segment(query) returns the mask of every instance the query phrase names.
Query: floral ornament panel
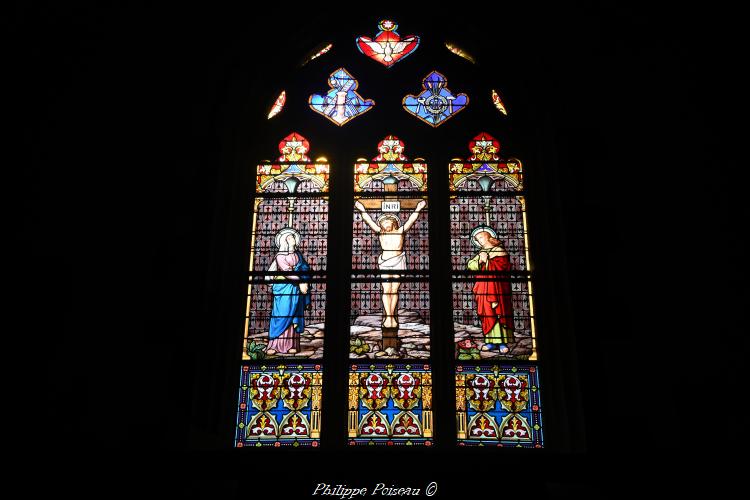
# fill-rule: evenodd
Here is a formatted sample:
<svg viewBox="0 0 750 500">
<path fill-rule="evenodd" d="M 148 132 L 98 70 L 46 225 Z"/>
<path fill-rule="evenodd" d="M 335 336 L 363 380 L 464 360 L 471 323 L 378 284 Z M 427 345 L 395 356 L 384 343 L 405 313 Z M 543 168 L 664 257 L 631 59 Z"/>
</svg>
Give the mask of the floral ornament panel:
<svg viewBox="0 0 750 500">
<path fill-rule="evenodd" d="M 487 446 L 537 448 L 543 447 L 540 395 L 538 377 L 538 368 L 534 366 L 510 366 L 474 367 L 467 365 L 457 365 L 456 370 L 457 435 L 460 446 L 472 445 Z"/>
<path fill-rule="evenodd" d="M 404 154 L 405 144 L 398 137 L 388 134 L 378 145 L 378 155 L 370 161 L 359 159 L 355 165 L 355 183 L 354 188 L 355 192 L 389 192 L 395 196 L 398 192 L 427 191 L 427 165 L 422 158 L 417 158 L 411 163 Z"/>
<path fill-rule="evenodd" d="M 235 443 L 235 447 L 258 446 L 318 446 L 320 437 L 322 382 L 322 370 L 320 365 L 305 365 L 289 366 L 280 365 L 272 367 L 242 366 L 241 375 Z"/>
<path fill-rule="evenodd" d="M 292 132 L 280 141 L 278 148 L 280 154 L 276 163 L 266 162 L 259 164 L 256 171 L 256 193 L 285 193 L 291 197 L 299 193 L 318 192 L 327 192 L 330 168 L 326 160 L 322 158 L 312 162 L 308 155 L 310 145 L 307 139 L 296 132 Z"/>
<path fill-rule="evenodd" d="M 365 36 L 361 36 L 356 39 L 357 46 L 361 53 L 382 64 L 389 67 L 414 52 L 418 46 L 421 39 L 415 35 L 409 35 L 402 38 L 396 31 L 398 25 L 394 22 L 390 20 L 383 20 L 377 25 L 380 30 L 373 39 Z"/>
<path fill-rule="evenodd" d="M 309 105 L 312 110 L 324 116 L 339 126 L 343 125 L 358 116 L 372 109 L 375 104 L 374 100 L 362 98 L 356 91 L 358 84 L 357 80 L 343 68 L 339 68 L 330 75 L 328 82 L 330 89 L 326 94 L 312 94 L 309 99 Z"/>
<path fill-rule="evenodd" d="M 309 162 L 311 161 L 307 154 L 310 148 L 308 140 L 296 132 L 293 132 L 282 139 L 278 146 L 279 151 L 281 154 L 278 159 L 279 162 Z"/>
<path fill-rule="evenodd" d="M 447 77 L 434 70 L 423 79 L 423 92 L 418 95 L 408 95 L 404 98 L 402 103 L 405 110 L 431 126 L 436 127 L 462 110 L 468 105 L 469 99 L 466 94 L 460 94 L 454 95 L 447 87 Z"/>
<path fill-rule="evenodd" d="M 432 393 L 431 370 L 429 365 L 416 365 L 391 364 L 383 366 L 367 366 L 351 365 L 349 375 L 349 416 L 348 429 L 350 445 L 372 444 L 377 445 L 419 445 L 430 446 L 432 442 Z"/>
<path fill-rule="evenodd" d="M 498 140 L 489 134 L 482 132 L 473 138 L 468 145 L 471 155 L 467 160 L 455 159 L 449 164 L 450 191 L 476 191 L 485 195 L 504 192 L 523 191 L 522 163 L 516 158 L 503 159 L 499 157 L 500 145 Z"/>
</svg>

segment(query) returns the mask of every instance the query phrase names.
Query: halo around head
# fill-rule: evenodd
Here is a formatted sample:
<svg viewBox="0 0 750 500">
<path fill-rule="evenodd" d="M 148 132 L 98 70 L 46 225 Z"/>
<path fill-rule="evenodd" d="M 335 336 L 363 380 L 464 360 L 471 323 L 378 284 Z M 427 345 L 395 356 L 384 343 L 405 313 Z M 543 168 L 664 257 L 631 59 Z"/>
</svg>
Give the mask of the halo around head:
<svg viewBox="0 0 750 500">
<path fill-rule="evenodd" d="M 488 226 L 477 226 L 471 233 L 470 239 L 472 244 L 477 248 L 481 248 L 481 245 L 476 241 L 475 237 L 478 233 L 482 232 L 486 232 L 490 234 L 493 238 L 497 238 L 497 234 L 495 230 Z"/>
<path fill-rule="evenodd" d="M 381 222 L 387 219 L 389 219 L 394 220 L 398 227 L 402 226 L 401 225 L 401 222 L 399 218 L 393 214 L 385 213 L 378 217 L 377 221 L 376 221 L 378 225 L 381 225 Z"/>
<path fill-rule="evenodd" d="M 290 227 L 286 227 L 281 229 L 275 236 L 275 243 L 277 248 L 281 249 L 283 239 L 286 238 L 286 235 L 291 234 L 295 237 L 295 245 L 297 248 L 299 247 L 301 238 L 299 233 L 294 229 Z"/>
</svg>

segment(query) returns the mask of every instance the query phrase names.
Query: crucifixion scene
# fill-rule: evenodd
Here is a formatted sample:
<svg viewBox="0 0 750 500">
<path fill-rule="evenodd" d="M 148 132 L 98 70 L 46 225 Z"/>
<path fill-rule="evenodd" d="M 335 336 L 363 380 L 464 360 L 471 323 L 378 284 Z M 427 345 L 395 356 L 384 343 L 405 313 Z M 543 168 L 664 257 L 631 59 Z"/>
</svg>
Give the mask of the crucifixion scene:
<svg viewBox="0 0 750 500">
<path fill-rule="evenodd" d="M 419 200 L 414 210 L 403 225 L 397 216 L 392 213 L 384 213 L 378 217 L 377 222 L 373 219 L 362 202 L 358 200 L 355 204 L 355 208 L 360 211 L 362 219 L 378 236 L 382 251 L 377 260 L 379 270 L 390 272 L 386 274 L 381 274 L 382 295 L 384 318 L 382 325 L 385 328 L 398 328 L 397 312 L 398 298 L 398 292 L 402 275 L 397 273 L 390 274 L 391 271 L 399 271 L 406 270 L 407 261 L 404 249 L 404 241 L 409 230 L 417 220 L 420 212 L 426 205 L 425 200 Z M 370 200 L 381 204 L 386 202 L 376 199 Z"/>
<path fill-rule="evenodd" d="M 429 254 L 426 191 L 426 165 L 417 159 L 410 163 L 403 154 L 404 143 L 394 136 L 387 136 L 379 145 L 379 154 L 370 162 L 361 159 L 355 166 L 355 192 L 352 257 L 353 261 L 350 354 L 351 359 L 367 358 L 376 359 L 429 358 Z"/>
</svg>

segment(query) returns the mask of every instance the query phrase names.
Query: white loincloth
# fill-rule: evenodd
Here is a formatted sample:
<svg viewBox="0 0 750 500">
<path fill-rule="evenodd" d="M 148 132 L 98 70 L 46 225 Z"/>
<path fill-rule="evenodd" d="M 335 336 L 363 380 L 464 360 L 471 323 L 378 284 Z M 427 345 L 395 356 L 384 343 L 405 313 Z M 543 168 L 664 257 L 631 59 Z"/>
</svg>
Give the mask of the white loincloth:
<svg viewBox="0 0 750 500">
<path fill-rule="evenodd" d="M 383 259 L 382 253 L 378 258 L 378 265 L 379 269 L 384 270 L 406 270 L 406 259 L 405 252 L 401 252 L 401 253 L 395 256 L 391 257 L 387 259 Z"/>
</svg>

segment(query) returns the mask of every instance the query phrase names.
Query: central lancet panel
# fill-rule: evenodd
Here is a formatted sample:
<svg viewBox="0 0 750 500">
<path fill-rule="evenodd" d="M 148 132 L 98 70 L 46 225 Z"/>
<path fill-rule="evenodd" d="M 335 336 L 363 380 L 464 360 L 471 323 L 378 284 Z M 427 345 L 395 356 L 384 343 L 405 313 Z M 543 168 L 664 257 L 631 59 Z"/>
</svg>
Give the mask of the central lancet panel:
<svg viewBox="0 0 750 500">
<path fill-rule="evenodd" d="M 432 391 L 430 357 L 429 228 L 427 209 L 427 164 L 421 159 L 408 160 L 404 153 L 404 142 L 390 134 L 378 144 L 378 155 L 370 161 L 360 158 L 355 165 L 354 187 L 350 340 L 349 407 L 348 435 L 350 444 L 417 445 L 432 445 Z"/>
</svg>

